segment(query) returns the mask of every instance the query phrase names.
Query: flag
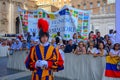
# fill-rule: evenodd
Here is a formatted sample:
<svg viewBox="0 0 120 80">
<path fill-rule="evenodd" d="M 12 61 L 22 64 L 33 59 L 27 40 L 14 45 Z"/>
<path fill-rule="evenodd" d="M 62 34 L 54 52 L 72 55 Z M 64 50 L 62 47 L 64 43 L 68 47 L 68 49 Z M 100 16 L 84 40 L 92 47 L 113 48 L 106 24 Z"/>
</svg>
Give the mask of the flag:
<svg viewBox="0 0 120 80">
<path fill-rule="evenodd" d="M 119 57 L 113 57 L 107 56 L 106 59 L 106 67 L 105 76 L 108 77 L 116 78 L 120 78 L 120 71 L 117 67 L 117 65 L 119 61 Z"/>
</svg>

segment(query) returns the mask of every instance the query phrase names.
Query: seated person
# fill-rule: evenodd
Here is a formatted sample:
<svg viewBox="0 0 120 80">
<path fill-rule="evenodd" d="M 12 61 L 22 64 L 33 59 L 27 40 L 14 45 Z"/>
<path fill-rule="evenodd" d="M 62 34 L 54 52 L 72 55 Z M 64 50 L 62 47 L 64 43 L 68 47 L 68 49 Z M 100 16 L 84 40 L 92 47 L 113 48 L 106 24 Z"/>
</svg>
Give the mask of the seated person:
<svg viewBox="0 0 120 80">
<path fill-rule="evenodd" d="M 80 54 L 78 55 L 82 54 L 86 54 L 86 49 L 83 41 L 79 42 L 77 47 L 75 51 L 74 50 L 74 54 Z"/>
</svg>

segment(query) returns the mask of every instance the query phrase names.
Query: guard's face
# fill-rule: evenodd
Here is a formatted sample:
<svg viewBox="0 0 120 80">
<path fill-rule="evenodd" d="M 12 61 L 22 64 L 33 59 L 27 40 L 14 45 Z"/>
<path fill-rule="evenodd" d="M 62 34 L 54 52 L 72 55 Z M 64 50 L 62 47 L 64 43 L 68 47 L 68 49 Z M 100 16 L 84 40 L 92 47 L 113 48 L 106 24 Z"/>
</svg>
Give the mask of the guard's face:
<svg viewBox="0 0 120 80">
<path fill-rule="evenodd" d="M 45 34 L 42 38 L 41 36 L 41 41 L 42 43 L 46 43 L 48 40 L 48 38 Z"/>
</svg>

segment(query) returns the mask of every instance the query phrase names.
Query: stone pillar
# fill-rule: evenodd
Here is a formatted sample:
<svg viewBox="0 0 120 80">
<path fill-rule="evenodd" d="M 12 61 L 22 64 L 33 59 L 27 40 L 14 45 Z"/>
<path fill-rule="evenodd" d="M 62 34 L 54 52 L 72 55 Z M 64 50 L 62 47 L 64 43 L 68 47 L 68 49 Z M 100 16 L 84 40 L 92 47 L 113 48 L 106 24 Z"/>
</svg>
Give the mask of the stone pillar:
<svg viewBox="0 0 120 80">
<path fill-rule="evenodd" d="M 11 33 L 15 33 L 15 28 L 14 15 L 15 15 L 14 12 L 14 2 L 10 1 L 9 8 L 9 30 L 8 28 L 10 34 Z"/>
</svg>

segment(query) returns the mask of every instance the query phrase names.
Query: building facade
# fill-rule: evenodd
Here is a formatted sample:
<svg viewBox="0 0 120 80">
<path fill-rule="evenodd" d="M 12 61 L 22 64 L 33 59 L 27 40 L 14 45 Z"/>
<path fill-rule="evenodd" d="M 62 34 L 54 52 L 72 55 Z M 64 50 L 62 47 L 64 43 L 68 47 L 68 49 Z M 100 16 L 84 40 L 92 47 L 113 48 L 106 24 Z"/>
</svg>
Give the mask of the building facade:
<svg viewBox="0 0 120 80">
<path fill-rule="evenodd" d="M 93 15 L 98 14 L 102 14 L 106 13 L 107 14 L 116 12 L 115 11 L 115 1 L 113 0 L 72 0 L 71 2 L 73 7 L 84 10 L 91 10 L 91 12 Z"/>
<path fill-rule="evenodd" d="M 18 14 L 19 14 L 17 10 L 18 5 L 19 6 L 24 9 L 29 10 L 34 10 L 40 8 L 42 8 L 48 11 L 50 11 L 54 12 L 58 10 L 64 6 L 65 5 L 73 6 L 74 7 L 80 9 L 87 10 L 91 10 L 91 15 L 92 13 L 91 18 L 91 30 L 95 31 L 100 30 L 98 31 L 102 31 L 102 34 L 108 33 L 108 30 L 111 29 L 115 29 L 115 1 L 113 0 L 0 0 L 0 34 L 13 33 L 19 32 L 19 26 L 15 24 L 18 24 Z M 103 29 L 105 30 L 102 30 Z"/>
<path fill-rule="evenodd" d="M 39 8 L 42 8 L 46 10 L 47 11 L 54 12 L 58 10 L 64 6 L 65 4 L 68 5 L 72 5 L 70 4 L 71 0 L 58 0 L 60 1 L 56 0 L 0 0 L 0 34 L 14 34 L 19 32 L 19 26 L 17 25 L 18 23 L 19 18 L 18 20 L 18 14 L 19 14 L 17 10 L 18 5 L 19 6 L 23 9 L 28 10 L 35 10 Z"/>
<path fill-rule="evenodd" d="M 72 0 L 71 2 L 73 7 L 84 10 L 90 10 L 91 12 L 91 20 L 90 27 L 91 31 L 98 32 L 96 31 L 100 31 L 102 35 L 108 34 L 108 33 L 110 29 L 114 29 L 115 31 L 115 0 Z"/>
</svg>

